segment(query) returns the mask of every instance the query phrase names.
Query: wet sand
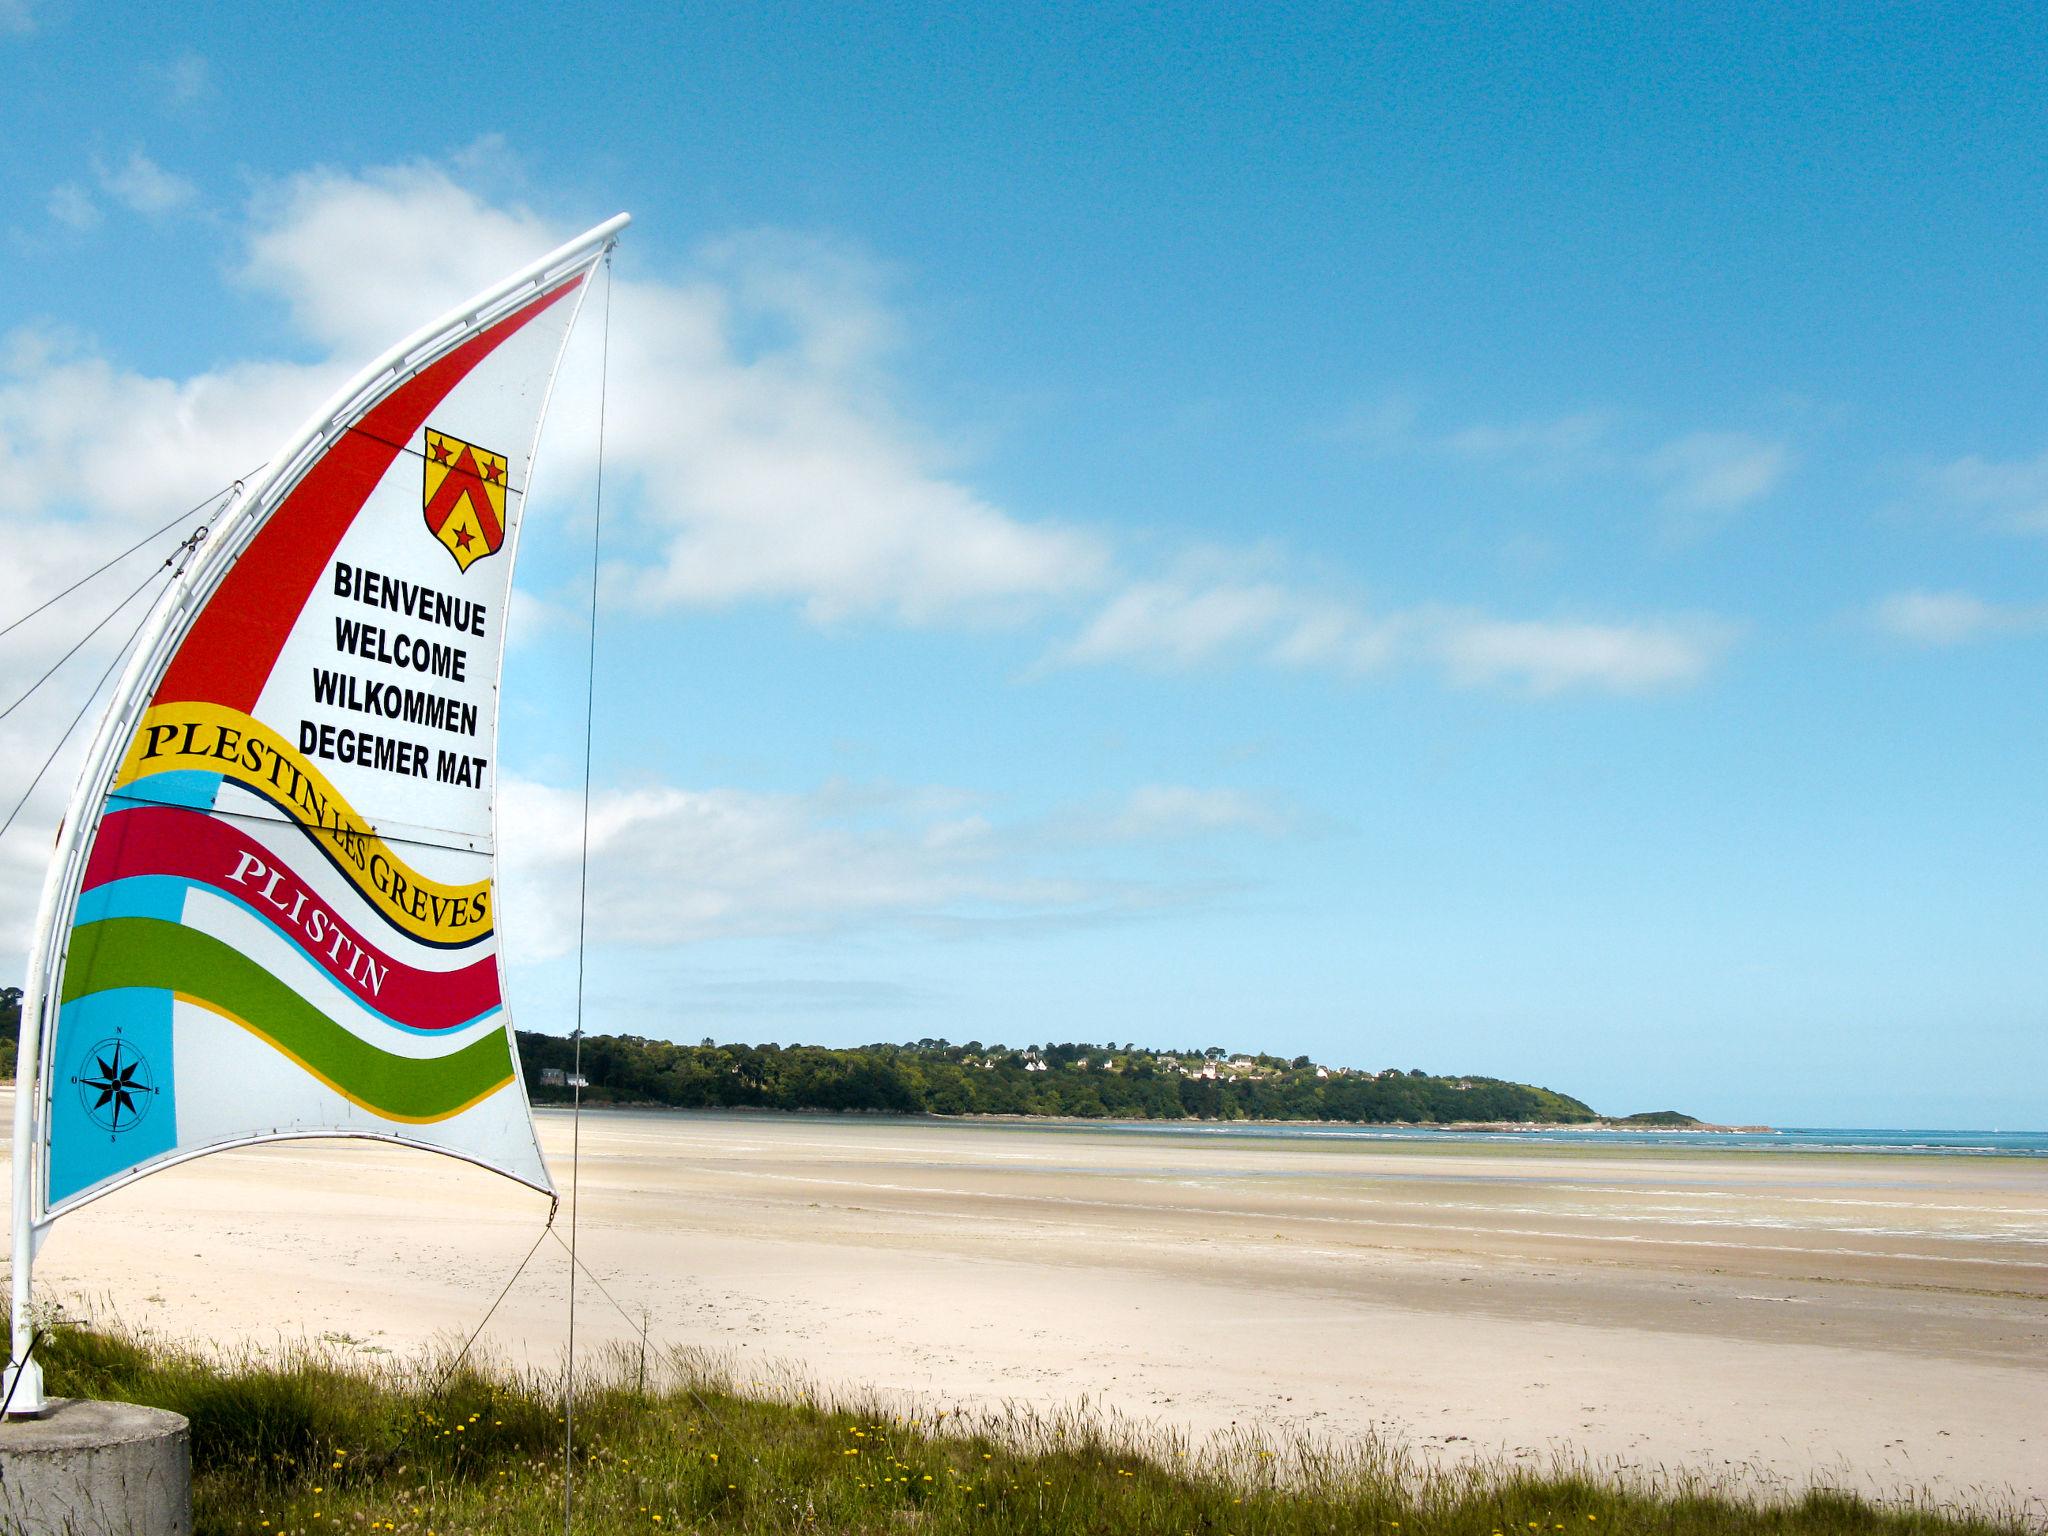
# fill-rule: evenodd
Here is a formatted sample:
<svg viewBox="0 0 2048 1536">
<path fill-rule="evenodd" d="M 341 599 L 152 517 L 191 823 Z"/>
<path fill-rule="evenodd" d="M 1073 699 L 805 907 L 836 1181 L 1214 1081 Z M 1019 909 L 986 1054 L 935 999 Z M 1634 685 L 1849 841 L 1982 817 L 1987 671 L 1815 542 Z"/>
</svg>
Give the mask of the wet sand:
<svg viewBox="0 0 2048 1536">
<path fill-rule="evenodd" d="M 2015 1159 L 1752 1153 L 1135 1135 L 1070 1126 L 609 1111 L 583 1117 L 581 1253 L 630 1320 L 590 1287 L 579 1300 L 579 1341 L 628 1338 L 643 1308 L 655 1343 L 724 1351 L 746 1374 L 793 1366 L 825 1384 L 905 1392 L 964 1406 L 1076 1403 L 1203 1435 L 1234 1424 L 1338 1438 L 1378 1429 L 1435 1458 L 1580 1452 L 1621 1468 L 1696 1470 L 1766 1488 L 1822 1482 L 1889 1494 L 2048 1506 L 2048 1164 Z M 325 1337 L 348 1349 L 401 1353 L 474 1326 L 542 1227 L 546 1200 L 454 1161 L 353 1142 L 224 1153 L 149 1179 L 59 1223 L 38 1268 L 45 1293 L 83 1314 L 217 1344 Z M 485 1334 L 500 1355 L 551 1363 L 562 1349 L 566 1256 L 547 1243 Z M 569 1121 L 545 1112 L 542 1140 L 566 1185 Z"/>
</svg>

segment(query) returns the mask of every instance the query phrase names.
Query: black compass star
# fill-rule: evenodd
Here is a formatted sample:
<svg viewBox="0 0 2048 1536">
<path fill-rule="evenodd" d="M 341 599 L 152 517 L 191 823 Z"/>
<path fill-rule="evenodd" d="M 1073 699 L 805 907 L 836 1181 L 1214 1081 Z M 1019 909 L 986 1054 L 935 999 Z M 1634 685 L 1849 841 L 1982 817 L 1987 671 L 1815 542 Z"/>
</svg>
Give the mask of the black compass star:
<svg viewBox="0 0 2048 1536">
<path fill-rule="evenodd" d="M 142 1064 L 136 1059 L 123 1060 L 124 1048 L 118 1042 L 112 1051 L 104 1055 L 95 1053 L 94 1061 L 100 1076 L 81 1078 L 82 1086 L 98 1091 L 98 1097 L 92 1107 L 96 1111 L 112 1105 L 109 1126 L 116 1131 L 121 1128 L 123 1110 L 132 1121 L 137 1115 L 136 1095 L 153 1092 L 153 1088 L 135 1081 Z"/>
</svg>

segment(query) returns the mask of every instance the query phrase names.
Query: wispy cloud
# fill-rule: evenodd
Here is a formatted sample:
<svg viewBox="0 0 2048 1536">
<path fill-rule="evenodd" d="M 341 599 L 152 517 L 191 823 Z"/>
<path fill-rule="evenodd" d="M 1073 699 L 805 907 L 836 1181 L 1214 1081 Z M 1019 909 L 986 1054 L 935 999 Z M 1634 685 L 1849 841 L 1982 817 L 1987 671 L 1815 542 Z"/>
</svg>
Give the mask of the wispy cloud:
<svg viewBox="0 0 2048 1536">
<path fill-rule="evenodd" d="M 1674 439 L 1649 452 L 1641 462 L 1645 472 L 1660 488 L 1666 506 L 1686 513 L 1725 514 L 1748 505 L 1772 493 L 1790 467 L 1794 457 L 1786 444 L 1739 432 L 1694 432 Z"/>
<path fill-rule="evenodd" d="M 1942 503 L 1982 518 L 2001 531 L 2048 535 L 2048 451 L 2033 458 L 2001 461 L 1970 454 L 1920 471 L 1918 477 L 1923 487 Z"/>
<path fill-rule="evenodd" d="M 1708 672 L 1735 632 L 1706 620 L 1509 616 L 1425 601 L 1383 611 L 1293 572 L 1279 551 L 1193 552 L 1137 572 L 1106 530 L 1021 515 L 977 491 L 957 469 L 966 455 L 905 411 L 891 368 L 902 339 L 884 271 L 843 245 L 755 231 L 704 246 L 690 262 L 618 278 L 613 303 L 608 466 L 627 489 L 618 590 L 651 607 L 780 600 L 821 621 L 1071 626 L 1051 664 L 1187 667 L 1234 661 L 1350 677 L 1397 665 L 1430 669 L 1451 685 L 1633 694 L 1687 686 Z M 102 556 L 257 463 L 365 357 L 570 232 L 524 207 L 483 198 L 439 168 L 417 164 L 352 175 L 317 171 L 268 188 L 249 210 L 239 277 L 247 292 L 278 301 L 318 361 L 239 360 L 176 378 L 129 369 L 78 338 L 29 327 L 0 344 L 0 515 L 16 558 L 0 564 L 0 612 L 23 612 Z M 1282 834 L 1290 818 L 1234 787 L 1149 783 L 1121 800 L 1030 820 L 947 794 L 880 793 L 856 811 L 842 787 L 796 796 L 665 785 L 602 794 L 594 827 L 603 919 L 628 943 L 741 933 L 809 932 L 857 923 L 1065 923 L 1110 920 L 1214 896 L 1229 880 L 1147 868 L 1146 859 L 1210 837 Z M 541 949 L 570 929 L 560 909 L 574 798 L 543 783 L 510 782 L 505 803 L 533 849 L 509 901 Z M 163 215 L 196 202 L 194 185 L 138 151 L 52 199 L 52 218 L 88 223 L 105 206 Z M 0 933 L 20 934 L 63 794 L 49 785 L 5 848 Z M 570 369 L 559 395 L 551 472 L 571 476 L 595 439 L 593 379 Z M 6 778 L 26 783 L 30 745 L 62 723 L 24 710 L 0 751 Z M 1558 454 L 1603 437 L 1593 421 L 1530 434 L 1526 452 Z M 1464 444 L 1470 454 L 1526 451 L 1505 432 Z M 68 643 L 57 624 L 23 665 Z"/>
<path fill-rule="evenodd" d="M 16 558 L 0 564 L 1 578 L 33 583 L 40 572 L 122 533 L 161 521 L 179 505 L 197 501 L 263 458 L 344 375 L 345 364 L 240 363 L 177 381 L 126 370 L 65 335 L 29 329 L 12 333 L 0 358 L 0 516 L 9 517 Z"/>
<path fill-rule="evenodd" d="M 0 35 L 24 36 L 37 31 L 36 0 L 0 0 Z"/>
<path fill-rule="evenodd" d="M 1092 601 L 1069 638 L 1048 647 L 1048 665 L 1130 664 L 1171 669 L 1237 659 L 1352 677 L 1395 665 L 1425 666 L 1453 685 L 1636 693 L 1688 685 L 1706 673 L 1730 643 L 1732 627 L 1686 618 L 1493 613 L 1426 600 L 1383 611 L 1291 573 L 1275 551 L 1170 558 L 1164 570 L 1132 571 L 1106 531 L 1020 515 L 983 497 L 956 473 L 963 454 L 900 409 L 890 367 L 901 333 L 876 265 L 843 245 L 756 231 L 709 244 L 681 268 L 616 280 L 607 455 L 630 496 L 613 591 L 648 607 L 787 601 L 822 623 L 870 617 L 910 625 L 1056 622 Z M 0 513 L 14 520 L 23 597 L 73 548 L 202 496 L 259 459 L 364 356 L 565 235 L 564 228 L 519 205 L 486 200 L 436 166 L 413 164 L 354 175 L 315 171 L 271 187 L 252 206 L 240 281 L 281 303 L 302 335 L 330 355 L 316 364 L 243 361 L 181 379 L 140 375 L 62 337 L 16 332 L 0 377 Z M 597 434 L 589 347 L 558 392 L 550 472 L 573 479 Z M 1464 435 L 1464 452 L 1556 454 L 1602 442 L 1614 430 L 1593 414 L 1523 430 Z M 105 180 L 131 207 L 174 207 L 192 193 L 139 152 Z M 1706 499 L 1738 497 L 1758 485 L 1701 449 L 1694 470 L 1733 477 Z"/>
<path fill-rule="evenodd" d="M 1125 856 L 1121 873 L 1102 873 L 1099 851 L 1119 845 L 1196 840 L 1238 830 L 1279 831 L 1281 821 L 1252 798 L 1235 791 L 1155 785 L 1139 788 L 1111 817 L 1064 812 L 1040 822 L 961 814 L 958 792 L 836 785 L 796 794 L 666 786 L 598 793 L 590 821 L 591 926 L 611 944 L 660 948 L 707 939 L 821 933 L 903 924 L 934 928 L 1115 921 L 1211 898 L 1220 883 L 1155 872 Z M 505 855 L 507 947 L 535 959 L 565 953 L 573 942 L 582 806 L 579 792 L 514 777 L 502 785 L 504 814 L 522 833 Z"/>
<path fill-rule="evenodd" d="M 1247 583 L 1186 575 L 1137 583 L 1114 596 L 1073 638 L 1053 651 L 1047 665 L 1127 664 L 1181 671 L 1201 664 L 1246 660 L 1282 668 L 1319 668 L 1352 677 L 1400 665 L 1430 666 L 1454 686 L 1509 686 L 1540 697 L 1580 689 L 1623 695 L 1684 688 L 1700 681 L 1733 643 L 1738 629 L 1726 621 L 1697 616 L 1626 621 L 1508 618 L 1469 608 L 1427 604 L 1374 612 L 1355 602 L 1273 579 Z"/>
<path fill-rule="evenodd" d="M 145 67 L 145 75 L 156 87 L 166 107 L 174 111 L 184 111 L 211 101 L 219 94 L 210 60 L 195 51 L 186 48 L 166 61 Z"/>
<path fill-rule="evenodd" d="M 76 182 L 65 182 L 52 189 L 47 202 L 48 211 L 53 221 L 73 231 L 91 230 L 102 222 L 102 212 L 86 188 Z"/>
<path fill-rule="evenodd" d="M 1396 392 L 1351 406 L 1326 434 L 1332 440 L 1380 455 L 1415 455 L 1484 465 L 1520 479 L 1569 479 L 1614 470 L 1624 457 L 1616 442 L 1628 422 L 1620 412 L 1592 407 L 1551 416 L 1447 425 L 1433 419 L 1415 394 Z"/>
<path fill-rule="evenodd" d="M 1132 791 L 1122 806 L 1101 824 L 1102 835 L 1115 840 L 1148 841 L 1242 831 L 1277 837 L 1291 829 L 1293 820 L 1258 797 L 1237 789 L 1149 783 Z"/>
<path fill-rule="evenodd" d="M 1507 683 L 1542 697 L 1582 689 L 1618 694 L 1641 694 L 1681 689 L 1699 682 L 1734 641 L 1737 629 L 1724 621 L 1700 618 L 1627 623 L 1503 620 L 1469 616 L 1444 622 L 1432 636 L 1432 649 L 1454 682 L 1470 685 Z"/>
<path fill-rule="evenodd" d="M 614 467 L 639 482 L 639 518 L 655 557 L 623 574 L 622 593 L 642 605 L 712 605 L 759 598 L 795 600 L 821 623 L 874 615 L 914 624 L 1014 618 L 1037 602 L 1090 588 L 1109 563 L 1105 540 L 1085 529 L 1018 517 L 978 495 L 942 467 L 960 456 L 899 413 L 888 365 L 896 330 L 872 263 L 826 242 L 761 232 L 708 244 L 692 269 L 665 279 L 619 279 L 614 294 L 607 452 Z M 491 206 L 432 167 L 412 166 L 355 177 L 320 172 L 295 179 L 268 199 L 244 272 L 246 281 L 285 300 L 302 329 L 340 350 L 362 352 L 411 327 L 437 302 L 452 303 L 565 233 L 525 209 Z M 566 376 L 558 410 L 566 421 L 593 409 L 589 394 Z M 452 220 L 466 232 L 459 243 L 444 238 Z"/>
<path fill-rule="evenodd" d="M 1605 470 L 1616 461 L 1613 439 L 1619 421 L 1615 413 L 1595 410 L 1571 413 L 1553 418 L 1500 423 L 1478 423 L 1451 431 L 1436 439 L 1436 447 L 1459 458 L 1502 464 L 1523 473 L 1546 476 L 1572 476 Z"/>
<path fill-rule="evenodd" d="M 161 217 L 186 207 L 196 199 L 198 189 L 189 179 L 168 171 L 137 148 L 121 164 L 95 161 L 95 174 L 103 191 L 130 211 L 150 217 Z"/>
<path fill-rule="evenodd" d="M 1951 647 L 1991 637 L 2048 631 L 2048 603 L 2002 604 L 1987 601 L 1966 592 L 1913 590 L 1892 594 L 1876 604 L 1870 616 L 1874 625 L 1895 638 L 1929 647 Z"/>
<path fill-rule="evenodd" d="M 1231 649 L 1270 639 L 1296 600 L 1288 590 L 1274 583 L 1192 586 L 1172 579 L 1137 582 L 1116 595 L 1060 653 L 1060 660 L 1077 664 L 1130 661 L 1166 667 L 1186 667 Z"/>
<path fill-rule="evenodd" d="M 1378 453 L 1409 453 L 1486 466 L 1520 480 L 1552 483 L 1607 478 L 1649 487 L 1666 513 L 1682 516 L 1696 533 L 1704 520 L 1718 521 L 1773 494 L 1797 460 L 1788 442 L 1746 432 L 1696 430 L 1660 439 L 1646 431 L 1647 424 L 1619 410 L 1588 408 L 1551 416 L 1433 427 L 1412 397 L 1397 394 L 1354 408 L 1335 427 L 1332 437 Z"/>
</svg>

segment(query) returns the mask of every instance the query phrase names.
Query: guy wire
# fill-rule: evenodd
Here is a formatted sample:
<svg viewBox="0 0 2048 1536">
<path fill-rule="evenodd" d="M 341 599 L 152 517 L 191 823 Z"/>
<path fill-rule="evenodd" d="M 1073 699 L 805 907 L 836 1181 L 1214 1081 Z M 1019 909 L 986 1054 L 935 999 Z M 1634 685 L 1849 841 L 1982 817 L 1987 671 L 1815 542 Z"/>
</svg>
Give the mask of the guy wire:
<svg viewBox="0 0 2048 1536">
<path fill-rule="evenodd" d="M 160 569 L 151 572 L 96 623 L 21 694 L 0 710 L 0 720 L 4 720 L 30 698 L 146 588 L 162 574 Z"/>
<path fill-rule="evenodd" d="M 143 613 L 83 701 L 79 710 L 60 735 L 50 752 L 0 826 L 0 837 L 4 837 L 28 803 L 43 778 L 116 670 L 131 650 L 153 610 L 146 605 Z M 152 575 L 152 580 L 161 575 L 160 571 Z"/>
<path fill-rule="evenodd" d="M 610 246 L 604 254 L 605 289 L 600 372 L 600 401 L 594 500 L 587 658 L 577 941 L 577 974 L 572 1066 L 572 1145 L 569 1235 L 568 1320 L 565 1374 L 563 1530 L 566 1536 L 573 1530 L 574 1496 L 575 1320 L 578 1218 L 580 1213 L 580 1111 L 582 1087 L 581 1056 L 584 1017 L 590 811 L 599 577 L 612 273 Z"/>
<path fill-rule="evenodd" d="M 10 633 L 153 541 L 209 508 L 216 502 L 240 488 L 248 478 L 259 472 L 265 466 L 259 465 L 256 469 L 182 512 L 161 527 L 130 546 L 43 603 L 0 628 L 0 638 Z"/>
<path fill-rule="evenodd" d="M 551 1209 L 545 1226 L 502 1288 L 429 1395 L 436 1398 L 445 1390 L 492 1318 L 554 1227 L 555 1211 Z"/>
</svg>

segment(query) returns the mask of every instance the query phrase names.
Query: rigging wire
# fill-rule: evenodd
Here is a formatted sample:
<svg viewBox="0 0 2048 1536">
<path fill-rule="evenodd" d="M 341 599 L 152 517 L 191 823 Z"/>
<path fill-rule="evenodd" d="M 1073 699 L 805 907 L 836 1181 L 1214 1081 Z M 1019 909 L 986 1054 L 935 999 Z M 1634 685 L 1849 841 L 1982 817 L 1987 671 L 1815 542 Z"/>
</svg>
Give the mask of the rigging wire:
<svg viewBox="0 0 2048 1536">
<path fill-rule="evenodd" d="M 573 1530 L 574 1506 L 575 1310 L 578 1263 L 576 1246 L 580 1208 L 580 1113 L 583 1076 L 581 1071 L 585 986 L 590 809 L 595 676 L 610 317 L 612 294 L 612 259 L 609 245 L 605 253 L 605 302 L 602 333 L 597 455 L 594 498 L 586 681 L 585 726 L 578 903 L 575 1023 L 573 1033 L 571 1190 L 568 1247 L 569 1254 L 567 1343 L 565 1356 L 564 1469 L 563 1529 L 566 1536 Z"/>
<path fill-rule="evenodd" d="M 647 1315 L 644 1311 L 638 1319 L 616 1298 L 594 1271 L 572 1254 L 573 1265 L 605 1296 L 627 1325 L 640 1335 L 643 1358 L 646 1350 L 648 1330 Z M 698 1391 L 688 1378 L 684 1376 L 681 1385 L 703 1414 L 729 1438 L 734 1438 L 725 1420 Z M 559 1232 L 552 1232 L 555 1241 L 566 1249 L 568 1245 Z M 747 1453 L 750 1460 L 759 1463 L 759 1455 Z M 641 1383 L 644 1391 L 644 1363 Z"/>
<path fill-rule="evenodd" d="M 120 664 L 128 654 L 151 614 L 151 608 L 146 606 L 142 615 L 85 698 L 78 712 L 60 735 L 57 741 L 0 827 L 0 837 L 4 837 L 28 803 L 41 781 Z M 160 571 L 152 575 L 152 580 L 161 575 Z"/>
<path fill-rule="evenodd" d="M 466 1340 L 429 1396 L 438 1397 L 446 1388 L 499 1307 L 504 1301 L 545 1240 L 553 1232 L 556 1210 L 551 1208 L 546 1224 L 478 1324 Z"/>
<path fill-rule="evenodd" d="M 224 497 L 230 496 L 243 487 L 245 481 L 261 471 L 266 465 L 259 466 L 179 514 L 164 525 L 110 559 L 40 605 L 0 628 L 0 638 L 10 633 L 158 538 L 178 527 L 195 516 L 207 511 Z"/>
<path fill-rule="evenodd" d="M 163 573 L 160 568 L 152 571 L 133 589 L 60 657 L 33 683 L 11 703 L 0 709 L 0 722 L 4 720 L 29 699 L 126 607 Z"/>
</svg>

